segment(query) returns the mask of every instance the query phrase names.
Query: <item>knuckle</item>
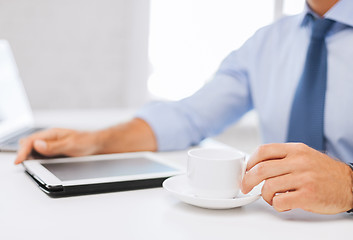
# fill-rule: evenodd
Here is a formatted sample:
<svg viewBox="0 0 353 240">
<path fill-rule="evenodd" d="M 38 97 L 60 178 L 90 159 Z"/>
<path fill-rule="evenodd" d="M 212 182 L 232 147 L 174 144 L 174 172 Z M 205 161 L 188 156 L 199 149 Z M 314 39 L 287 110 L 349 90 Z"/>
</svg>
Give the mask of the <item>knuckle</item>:
<svg viewBox="0 0 353 240">
<path fill-rule="evenodd" d="M 256 165 L 254 171 L 255 169 L 255 173 L 257 176 L 261 176 L 260 177 L 264 175 L 266 171 L 266 167 L 265 163 L 261 162 Z"/>
<path fill-rule="evenodd" d="M 316 164 L 308 157 L 308 155 L 306 151 L 299 150 L 295 152 L 293 156 L 291 156 L 291 162 L 296 168 L 303 169 L 315 169 L 315 165 L 312 164 Z"/>
<path fill-rule="evenodd" d="M 249 179 L 248 175 L 245 175 L 242 181 L 242 189 L 244 192 L 248 192 L 250 187 Z"/>
<path fill-rule="evenodd" d="M 272 205 L 275 210 L 279 212 L 283 212 L 284 210 L 284 202 L 283 198 L 278 197 L 274 197 L 272 201 Z"/>
<path fill-rule="evenodd" d="M 298 154 L 305 154 L 307 152 L 308 148 L 308 146 L 306 144 L 302 143 L 295 143 L 295 147 L 297 155 Z"/>
<path fill-rule="evenodd" d="M 273 203 L 272 205 L 276 211 L 281 212 L 283 212 L 288 211 L 292 209 L 297 208 L 296 204 L 297 206 L 298 198 L 295 202 L 294 204 L 293 200 L 293 196 L 291 197 L 290 197 L 286 194 L 291 194 L 289 193 L 280 193 L 280 194 L 275 196 L 273 199 Z"/>
<path fill-rule="evenodd" d="M 267 192 L 265 193 L 272 192 L 274 191 L 273 183 L 274 182 L 270 180 L 272 179 L 267 179 L 269 180 L 266 180 L 263 187 L 263 191 Z"/>
<path fill-rule="evenodd" d="M 266 180 L 262 189 L 261 193 L 264 200 L 271 205 L 272 205 L 272 201 L 274 194 L 272 186 L 271 181 Z"/>
<path fill-rule="evenodd" d="M 302 169 L 304 167 L 308 167 L 308 161 L 306 161 L 305 156 L 299 155 L 298 157 L 297 155 L 293 161 L 293 165 L 298 169 Z"/>
<path fill-rule="evenodd" d="M 307 149 L 308 146 L 306 144 L 299 142 L 301 143 L 296 143 L 298 148 L 303 149 L 303 150 Z"/>
<path fill-rule="evenodd" d="M 263 144 L 265 145 L 261 145 L 257 147 L 256 153 L 260 156 L 265 154 L 267 150 L 267 144 Z"/>
</svg>

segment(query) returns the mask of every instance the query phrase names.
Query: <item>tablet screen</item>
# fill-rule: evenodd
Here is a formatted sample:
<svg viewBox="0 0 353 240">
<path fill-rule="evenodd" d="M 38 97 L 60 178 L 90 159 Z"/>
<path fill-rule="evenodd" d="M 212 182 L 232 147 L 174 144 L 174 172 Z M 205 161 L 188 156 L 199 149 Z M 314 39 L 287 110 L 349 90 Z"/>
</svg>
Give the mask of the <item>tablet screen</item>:
<svg viewBox="0 0 353 240">
<path fill-rule="evenodd" d="M 176 171 L 176 169 L 162 164 L 144 157 L 140 157 L 138 158 L 134 158 L 111 160 L 89 161 L 83 162 L 48 163 L 43 163 L 42 165 L 53 174 L 62 181 L 67 181 L 87 179 L 98 178 L 115 177 L 133 175 L 155 173 L 159 173 L 172 171 Z"/>
</svg>

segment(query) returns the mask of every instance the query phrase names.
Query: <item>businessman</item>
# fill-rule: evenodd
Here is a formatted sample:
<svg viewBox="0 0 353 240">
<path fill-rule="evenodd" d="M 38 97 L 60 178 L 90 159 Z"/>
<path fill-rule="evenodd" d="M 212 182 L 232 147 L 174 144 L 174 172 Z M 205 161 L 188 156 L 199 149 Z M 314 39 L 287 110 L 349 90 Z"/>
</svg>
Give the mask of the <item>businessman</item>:
<svg viewBox="0 0 353 240">
<path fill-rule="evenodd" d="M 307 0 L 303 14 L 283 18 L 269 26 L 262 28 L 239 49 L 231 53 L 221 64 L 212 81 L 192 96 L 177 102 L 167 102 L 153 103 L 142 108 L 131 121 L 104 130 L 93 132 L 82 132 L 65 129 L 52 129 L 38 133 L 22 140 L 20 149 L 15 163 L 20 163 L 26 159 L 33 148 L 45 155 L 64 154 L 70 156 L 77 156 L 93 154 L 139 151 L 163 151 L 181 149 L 198 143 L 205 138 L 219 133 L 236 121 L 249 110 L 257 109 L 264 143 L 250 158 L 242 185 L 242 192 L 247 193 L 255 186 L 265 180 L 262 192 L 262 198 L 280 212 L 298 208 L 321 214 L 334 214 L 347 211 L 353 208 L 353 172 L 349 164 L 353 162 L 353 76 L 352 72 L 353 60 L 353 0 Z"/>
</svg>

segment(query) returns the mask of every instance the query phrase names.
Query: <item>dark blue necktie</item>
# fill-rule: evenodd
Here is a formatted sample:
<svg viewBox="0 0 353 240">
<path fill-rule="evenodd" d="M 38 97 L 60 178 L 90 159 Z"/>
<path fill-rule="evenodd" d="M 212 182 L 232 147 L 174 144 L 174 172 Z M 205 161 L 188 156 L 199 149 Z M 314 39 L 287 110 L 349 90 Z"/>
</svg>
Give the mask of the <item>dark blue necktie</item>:
<svg viewBox="0 0 353 240">
<path fill-rule="evenodd" d="M 326 34 L 334 22 L 328 19 L 316 19 L 313 23 L 311 38 L 307 54 L 303 73 L 299 82 L 293 102 L 289 122 L 287 140 L 289 142 L 302 142 L 315 149 L 321 151 L 325 151 L 324 126 L 324 111 L 327 76 L 327 50 L 325 40 Z"/>
</svg>

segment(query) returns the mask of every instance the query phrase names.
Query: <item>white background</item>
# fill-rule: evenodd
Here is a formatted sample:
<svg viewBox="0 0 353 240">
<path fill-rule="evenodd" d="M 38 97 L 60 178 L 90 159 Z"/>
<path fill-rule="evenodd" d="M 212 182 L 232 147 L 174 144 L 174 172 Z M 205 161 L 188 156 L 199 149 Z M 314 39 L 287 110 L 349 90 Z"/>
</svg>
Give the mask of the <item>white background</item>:
<svg viewBox="0 0 353 240">
<path fill-rule="evenodd" d="M 11 45 L 33 109 L 137 107 L 145 103 L 149 96 L 147 83 L 152 97 L 171 99 L 179 99 L 191 94 L 209 80 L 223 58 L 231 51 L 237 48 L 261 26 L 268 24 L 283 13 L 293 14 L 301 11 L 304 0 L 178 0 L 21 0 L 0 0 L 0 38 L 7 38 Z"/>
<path fill-rule="evenodd" d="M 33 108 L 103 108 L 127 106 L 137 106 L 145 101 L 148 66 L 147 48 L 148 42 L 149 0 L 5 0 L 0 0 L 0 38 L 8 39 L 10 43 Z"/>
</svg>

